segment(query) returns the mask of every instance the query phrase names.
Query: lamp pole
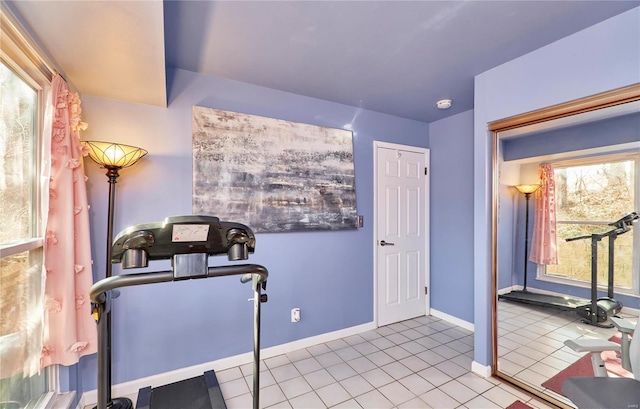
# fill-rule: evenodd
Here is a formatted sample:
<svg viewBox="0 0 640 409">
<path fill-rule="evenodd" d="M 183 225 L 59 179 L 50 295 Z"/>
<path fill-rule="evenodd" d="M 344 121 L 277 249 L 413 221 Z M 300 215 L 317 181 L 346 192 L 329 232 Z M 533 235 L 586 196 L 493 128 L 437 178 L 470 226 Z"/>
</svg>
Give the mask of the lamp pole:
<svg viewBox="0 0 640 409">
<path fill-rule="evenodd" d="M 527 258 L 528 248 L 528 238 L 529 216 L 529 202 L 531 193 L 527 192 L 525 195 L 526 204 L 525 229 L 525 240 L 524 263 L 524 280 L 523 291 L 526 292 L 527 290 L 527 272 L 528 262 Z"/>
<path fill-rule="evenodd" d="M 524 194 L 526 202 L 525 219 L 525 235 L 524 258 L 524 263 L 523 292 L 527 292 L 527 279 L 528 257 L 528 246 L 529 238 L 528 240 L 529 220 L 529 205 L 530 195 L 539 189 L 542 186 L 539 184 L 529 184 L 527 185 L 519 185 L 515 186 L 517 190 Z"/>
<path fill-rule="evenodd" d="M 107 223 L 106 261 L 105 278 L 112 277 L 112 248 L 116 184 L 120 169 L 130 166 L 147 154 L 146 150 L 131 146 L 113 143 L 93 141 L 81 141 L 82 145 L 88 148 L 91 159 L 107 170 L 106 174 L 108 178 L 109 188 L 108 214 Z M 98 362 L 98 394 L 97 409 L 133 409 L 133 404 L 129 398 L 120 398 L 112 399 L 111 390 L 111 317 L 112 299 L 117 297 L 119 293 L 110 291 L 107 295 L 105 302 L 96 305 L 98 330 L 98 350 L 97 354 Z"/>
<path fill-rule="evenodd" d="M 112 273 L 112 265 L 111 261 L 112 253 L 111 241 L 113 240 L 114 204 L 115 204 L 115 185 L 119 176 L 119 167 L 105 166 L 107 170 L 106 176 L 108 177 L 109 189 L 108 218 L 107 223 L 107 249 L 106 253 L 107 257 L 106 264 L 106 277 L 111 277 Z"/>
<path fill-rule="evenodd" d="M 111 360 L 112 356 L 111 351 L 111 330 L 112 326 L 111 315 L 111 299 L 116 298 L 120 293 L 109 292 L 107 301 L 108 309 L 104 317 L 105 321 L 103 339 L 106 341 L 102 351 L 103 364 L 106 369 L 105 379 L 102 381 L 103 385 L 103 401 L 108 402 L 113 409 L 128 409 L 132 408 L 132 403 L 129 399 L 123 400 L 120 398 L 115 401 L 112 400 L 111 388 L 112 382 Z M 120 167 L 106 166 L 109 188 L 108 216 L 107 223 L 106 258 L 105 277 L 112 277 L 112 265 L 111 261 L 112 255 L 112 248 L 111 243 L 113 239 L 114 210 L 116 185 Z M 100 360 L 100 353 L 98 357 Z"/>
</svg>

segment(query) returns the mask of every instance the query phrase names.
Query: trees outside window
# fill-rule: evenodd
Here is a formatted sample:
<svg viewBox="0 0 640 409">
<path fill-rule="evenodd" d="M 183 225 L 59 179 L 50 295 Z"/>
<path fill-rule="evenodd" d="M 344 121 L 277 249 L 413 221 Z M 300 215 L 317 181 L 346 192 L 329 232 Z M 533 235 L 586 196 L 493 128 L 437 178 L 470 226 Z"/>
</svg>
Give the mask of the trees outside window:
<svg viewBox="0 0 640 409">
<path fill-rule="evenodd" d="M 7 18 L 3 7 L 0 17 L 0 27 L 2 38 L 0 42 L 0 314 L 0 407 L 38 407 L 49 399 L 49 369 L 40 370 L 44 283 L 43 252 L 44 236 L 42 222 L 43 177 L 41 173 L 42 133 L 44 92 L 50 81 L 26 53 L 29 49 L 20 46 L 20 38 Z"/>
<path fill-rule="evenodd" d="M 591 239 L 566 242 L 567 238 L 606 232 L 612 229 L 608 224 L 631 212 L 639 210 L 637 179 L 640 157 L 637 153 L 584 161 L 568 165 L 556 164 L 555 169 L 557 217 L 557 239 L 559 264 L 546 266 L 546 275 L 591 283 Z M 619 236 L 615 241 L 614 284 L 618 289 L 632 290 L 637 293 L 638 259 L 640 252 L 640 227 L 634 227 L 631 231 Z M 608 237 L 598 243 L 598 283 L 606 286 L 608 273 Z"/>
</svg>

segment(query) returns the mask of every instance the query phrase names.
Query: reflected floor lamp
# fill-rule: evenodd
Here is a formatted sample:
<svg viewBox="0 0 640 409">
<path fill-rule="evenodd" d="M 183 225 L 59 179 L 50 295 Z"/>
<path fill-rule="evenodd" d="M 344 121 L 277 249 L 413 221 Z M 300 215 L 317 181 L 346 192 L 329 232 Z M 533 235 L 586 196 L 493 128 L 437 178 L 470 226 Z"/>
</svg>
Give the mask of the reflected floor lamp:
<svg viewBox="0 0 640 409">
<path fill-rule="evenodd" d="M 522 185 L 516 185 L 515 188 L 520 192 L 525 194 L 526 204 L 525 231 L 525 238 L 524 261 L 524 279 L 523 292 L 527 292 L 527 276 L 528 254 L 528 241 L 529 219 L 529 205 L 530 195 L 539 189 L 542 186 L 539 184 L 524 184 Z"/>
<path fill-rule="evenodd" d="M 111 259 L 112 255 L 113 225 L 115 197 L 115 185 L 121 169 L 133 165 L 141 158 L 147 154 L 146 150 L 132 146 L 115 143 L 95 141 L 81 141 L 82 145 L 88 149 L 88 153 L 91 159 L 105 169 L 109 185 L 109 194 L 107 232 L 106 270 L 105 277 L 111 277 L 112 269 Z M 98 321 L 105 319 L 104 325 L 98 325 L 98 332 L 104 331 L 104 334 L 98 333 L 99 339 L 105 339 L 107 344 L 98 350 L 98 368 L 106 368 L 104 379 L 98 379 L 98 383 L 103 386 L 98 389 L 98 409 L 102 402 L 107 402 L 107 407 L 115 409 L 129 409 L 134 406 L 128 398 L 117 398 L 112 400 L 110 387 L 111 383 L 111 303 L 107 301 L 109 306 L 103 314 L 98 314 Z M 115 292 L 111 297 L 116 298 Z M 99 370 L 99 378 L 101 377 Z"/>
</svg>

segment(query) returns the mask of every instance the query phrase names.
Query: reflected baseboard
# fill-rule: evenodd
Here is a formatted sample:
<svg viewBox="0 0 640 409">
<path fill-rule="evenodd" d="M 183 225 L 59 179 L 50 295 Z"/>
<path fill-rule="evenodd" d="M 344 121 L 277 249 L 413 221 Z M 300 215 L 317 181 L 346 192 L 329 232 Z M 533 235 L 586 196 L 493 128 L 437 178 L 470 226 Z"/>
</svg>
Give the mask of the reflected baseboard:
<svg viewBox="0 0 640 409">
<path fill-rule="evenodd" d="M 501 289 L 500 288 L 497 292 L 498 295 L 503 295 L 509 293 L 513 291 L 521 291 L 523 290 L 523 286 L 510 286 L 512 287 L 508 287 Z"/>
</svg>

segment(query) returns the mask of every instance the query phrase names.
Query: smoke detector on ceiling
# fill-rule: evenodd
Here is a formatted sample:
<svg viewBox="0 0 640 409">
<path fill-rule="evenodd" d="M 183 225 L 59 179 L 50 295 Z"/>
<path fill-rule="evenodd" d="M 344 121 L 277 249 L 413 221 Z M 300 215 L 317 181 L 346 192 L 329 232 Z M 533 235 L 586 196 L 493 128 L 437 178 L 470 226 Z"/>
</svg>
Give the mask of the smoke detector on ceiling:
<svg viewBox="0 0 640 409">
<path fill-rule="evenodd" d="M 436 105 L 438 109 L 446 109 L 450 108 L 452 104 L 452 100 L 448 99 L 445 99 L 437 101 Z"/>
</svg>

